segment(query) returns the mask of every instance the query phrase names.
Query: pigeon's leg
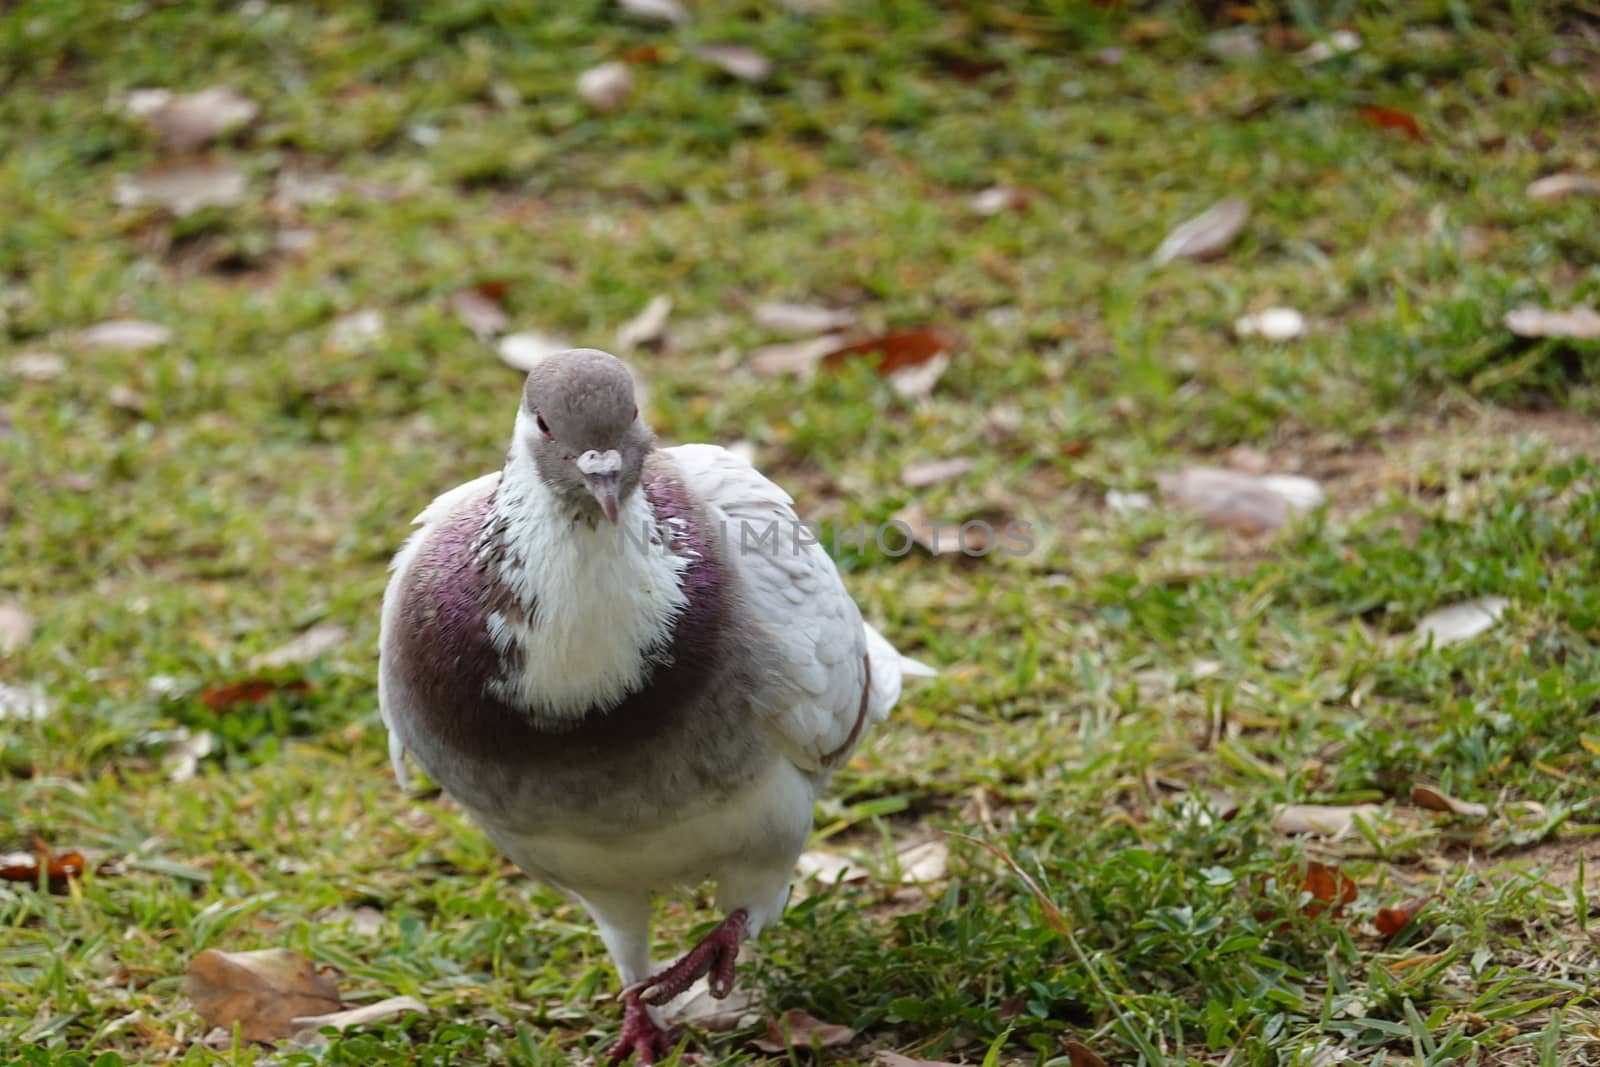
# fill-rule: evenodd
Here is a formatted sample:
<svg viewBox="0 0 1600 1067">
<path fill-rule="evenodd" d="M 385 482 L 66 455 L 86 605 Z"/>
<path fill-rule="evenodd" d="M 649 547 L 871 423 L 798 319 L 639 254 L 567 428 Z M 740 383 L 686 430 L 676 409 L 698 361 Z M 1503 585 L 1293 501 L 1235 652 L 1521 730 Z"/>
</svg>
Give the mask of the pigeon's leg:
<svg viewBox="0 0 1600 1067">
<path fill-rule="evenodd" d="M 625 990 L 622 995 L 625 1011 L 622 1033 L 607 1055 L 607 1063 L 614 1064 L 626 1059 L 630 1053 L 635 1054 L 640 1065 L 653 1065 L 657 1058 L 669 1055 L 674 1045 L 668 1034 L 652 1017 L 649 1005 L 644 1002 L 636 985 Z"/>
<path fill-rule="evenodd" d="M 641 984 L 649 975 L 649 935 L 650 901 L 647 895 L 623 895 L 591 894 L 580 898 L 596 922 L 602 939 L 618 970 L 624 989 L 621 997 L 624 1007 L 623 1031 L 608 1053 L 608 1063 L 618 1063 L 634 1053 L 640 1065 L 650 1065 L 669 1054 L 674 1045 L 668 1033 L 653 1016 L 651 1008 L 640 995 Z"/>
<path fill-rule="evenodd" d="M 726 997 L 733 987 L 734 969 L 740 945 L 749 932 L 749 911 L 740 907 L 714 928 L 697 944 L 675 962 L 648 980 L 641 991 L 641 998 L 646 1004 L 663 1005 L 680 995 L 702 976 L 708 976 L 711 995 L 718 998 Z"/>
</svg>

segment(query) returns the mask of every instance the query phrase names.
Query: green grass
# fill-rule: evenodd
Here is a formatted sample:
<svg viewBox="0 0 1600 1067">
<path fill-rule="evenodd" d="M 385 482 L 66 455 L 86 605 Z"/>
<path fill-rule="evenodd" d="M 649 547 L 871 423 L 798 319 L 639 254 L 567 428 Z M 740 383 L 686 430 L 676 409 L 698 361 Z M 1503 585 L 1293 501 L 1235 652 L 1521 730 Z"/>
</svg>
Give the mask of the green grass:
<svg viewBox="0 0 1600 1067">
<path fill-rule="evenodd" d="M 704 2 L 682 29 L 651 27 L 596 1 L 540 16 L 533 5 L 21 3 L 0 19 L 0 592 L 36 617 L 33 640 L 0 662 L 0 682 L 43 686 L 51 712 L 40 722 L 0 720 L 0 850 L 42 841 L 116 863 L 57 894 L 0 883 L 0 1060 L 28 1064 L 560 1064 L 604 1050 L 619 1023 L 608 959 L 581 909 L 515 873 L 447 799 L 405 797 L 389 775 L 373 677 L 385 563 L 428 499 L 500 463 L 520 382 L 449 310 L 454 291 L 501 280 L 512 324 L 602 346 L 655 293 L 673 296 L 673 346 L 633 357 L 653 389 L 652 423 L 666 440 L 753 441 L 760 464 L 821 521 L 884 521 L 915 498 L 943 517 L 998 513 L 1034 522 L 1040 548 L 1022 559 L 845 558 L 851 591 L 898 645 L 941 667 L 865 745 L 819 810 L 827 847 L 855 852 L 880 877 L 808 897 L 762 939 L 749 979 L 773 1014 L 797 1006 L 862 1033 L 835 1061 L 868 1064 L 878 1048 L 973 1064 L 1065 1064 L 1074 1038 L 1117 1065 L 1378 1063 L 1585 1064 L 1600 1055 L 1593 927 L 1600 750 L 1600 346 L 1513 338 L 1499 323 L 1511 306 L 1600 302 L 1600 199 L 1533 202 L 1522 190 L 1544 173 L 1596 170 L 1600 55 L 1588 6 L 1550 3 L 1244 4 L 1274 28 L 1259 60 L 1217 60 L 1202 41 L 1229 18 L 1209 5 L 838 3 L 812 16 L 775 4 Z M 182 985 L 199 950 L 286 946 L 339 969 L 350 1000 L 413 994 L 432 1011 L 304 1051 L 208 1047 Z M 261 118 L 215 150 L 251 176 L 246 204 L 185 217 L 113 204 L 114 179 L 155 162 L 155 145 L 115 107 L 130 87 L 232 85 L 262 104 Z M 752 376 L 740 353 L 767 341 L 748 311 L 766 298 L 853 306 L 870 329 L 942 325 L 965 343 L 929 401 L 906 402 L 862 365 L 800 383 Z M 1119 516 L 1103 500 L 1187 463 L 1227 463 L 1240 445 L 1323 481 L 1331 504 L 1279 536 L 1244 541 L 1164 507 Z M 331 654 L 265 674 L 308 689 L 213 713 L 201 694 L 259 673 L 250 658 L 325 620 L 351 633 Z M 1164 232 L 1228 194 L 1248 197 L 1255 216 L 1223 259 L 1151 266 Z M 1033 877 L 1044 899 L 987 851 L 955 837 L 949 879 L 920 892 L 891 878 L 896 842 L 946 829 L 992 842 Z M 1396 645 L 1430 609 L 1486 594 L 1513 602 L 1496 628 L 1459 648 Z M 1287 803 L 1378 803 L 1378 823 L 1335 842 L 1279 835 L 1273 810 Z M 582 69 L 650 44 L 630 106 L 593 117 L 573 90 Z M 140 353 L 74 348 L 77 330 L 122 315 L 171 326 L 172 343 Z M 1271 303 L 1300 308 L 1314 331 L 1291 346 L 1234 339 L 1233 318 Z M 1306 859 L 1337 865 L 1360 889 L 1343 913 L 1309 914 L 1297 892 Z M 692 57 L 697 43 L 751 44 L 776 64 L 769 83 L 743 85 Z M 331 204 L 274 204 L 279 173 L 339 174 L 351 183 Z M 167 756 L 179 726 L 219 737 L 192 783 L 170 784 Z M 327 344 L 334 320 L 364 307 L 384 312 L 385 337 L 361 352 Z M 949 456 L 978 461 L 958 482 L 913 493 L 898 480 L 905 464 Z M 1417 812 L 1409 798 L 1418 781 L 1490 806 L 1482 821 Z M 681 898 L 664 905 L 656 955 L 671 955 L 710 913 Z M 1334 26 L 1359 30 L 1359 51 L 1305 67 L 1292 51 Z M 1024 209 L 978 218 L 967 199 L 996 182 L 1027 190 Z M 6 372 L 11 354 L 63 354 L 65 375 L 39 383 Z M 1434 895 L 1393 941 L 1372 927 L 1378 908 Z M 741 1031 L 700 1041 L 721 1062 L 767 1062 Z M 1414 114 L 1422 141 L 1362 121 L 1367 104 Z M 315 234 L 306 251 L 280 250 L 283 229 Z M 382 912 L 376 934 L 349 923 L 358 906 Z"/>
</svg>

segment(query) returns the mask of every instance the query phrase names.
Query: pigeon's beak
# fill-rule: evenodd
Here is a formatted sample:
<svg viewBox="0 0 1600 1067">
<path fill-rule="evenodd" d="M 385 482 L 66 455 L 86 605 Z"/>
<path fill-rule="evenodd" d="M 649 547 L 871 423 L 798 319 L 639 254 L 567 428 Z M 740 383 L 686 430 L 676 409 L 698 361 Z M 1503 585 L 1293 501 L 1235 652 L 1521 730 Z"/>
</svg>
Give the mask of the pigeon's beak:
<svg viewBox="0 0 1600 1067">
<path fill-rule="evenodd" d="M 585 481 L 587 488 L 599 504 L 608 521 L 616 525 L 619 517 L 619 483 L 622 463 L 620 453 L 616 450 L 599 451 L 591 450 L 578 457 L 576 464 Z"/>
</svg>

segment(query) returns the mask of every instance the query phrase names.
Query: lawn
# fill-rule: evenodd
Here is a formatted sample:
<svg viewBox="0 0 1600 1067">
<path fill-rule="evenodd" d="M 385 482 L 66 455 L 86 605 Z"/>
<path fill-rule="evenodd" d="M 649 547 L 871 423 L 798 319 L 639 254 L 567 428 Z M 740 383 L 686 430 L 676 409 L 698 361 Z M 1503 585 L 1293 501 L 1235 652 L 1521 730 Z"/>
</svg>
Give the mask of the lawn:
<svg viewBox="0 0 1600 1067">
<path fill-rule="evenodd" d="M 680 1050 L 722 1063 L 1251 1065 L 1600 1063 L 1600 962 L 1590 901 L 1600 886 L 1600 325 L 1508 312 L 1600 306 L 1600 9 L 1591 2 L 968 3 L 705 0 L 674 24 L 614 4 L 23 1 L 0 11 L 0 847 L 82 853 L 81 877 L 0 881 L 0 1061 L 27 1064 L 562 1064 L 602 1057 L 620 1024 L 613 971 L 583 910 L 514 871 L 446 796 L 394 781 L 376 708 L 376 635 L 387 561 L 433 496 L 501 464 L 521 386 L 496 334 L 616 349 L 650 388 L 646 415 L 664 440 L 740 444 L 824 528 L 915 516 L 1027 523 L 1031 551 L 982 555 L 844 548 L 838 562 L 867 617 L 940 676 L 912 687 L 820 804 L 811 864 L 845 876 L 810 876 L 741 972 L 749 1006 L 695 1030 Z M 210 950 L 291 949 L 330 971 L 347 1005 L 412 996 L 428 1010 L 274 1046 L 212 1030 L 185 992 L 190 961 Z M 255 105 L 205 147 L 126 109 L 131 90 L 218 87 Z M 868 341 L 813 368 L 762 305 L 776 300 L 849 313 L 837 343 Z M 1249 205 L 1243 226 L 1204 258 L 1154 256 L 1173 228 L 1232 197 Z M 827 1049 L 765 1052 L 754 1044 L 790 1008 L 854 1030 Z M 656 955 L 672 956 L 712 917 L 705 894 L 662 902 Z M 1304 335 L 1271 341 L 1236 322 L 1272 306 L 1301 312 Z M 1220 513 L 1198 468 L 1303 478 L 1249 483 Z M 628 70 L 626 99 L 585 101 L 579 75 L 609 61 Z M 657 295 L 672 301 L 663 334 L 625 347 L 617 335 Z"/>
</svg>

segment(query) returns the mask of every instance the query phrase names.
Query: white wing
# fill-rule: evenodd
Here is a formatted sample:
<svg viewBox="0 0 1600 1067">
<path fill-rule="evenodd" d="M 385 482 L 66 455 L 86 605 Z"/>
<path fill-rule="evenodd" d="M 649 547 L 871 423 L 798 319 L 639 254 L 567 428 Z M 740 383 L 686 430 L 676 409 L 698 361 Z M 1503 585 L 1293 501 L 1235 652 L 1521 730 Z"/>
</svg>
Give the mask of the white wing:
<svg viewBox="0 0 1600 1067">
<path fill-rule="evenodd" d="M 723 559 L 738 580 L 742 614 L 737 624 L 767 637 L 762 644 L 772 660 L 754 697 L 757 708 L 770 715 L 785 753 L 800 767 L 811 772 L 831 769 L 846 760 L 868 724 L 884 718 L 899 695 L 903 661 L 885 639 L 866 626 L 825 549 L 803 533 L 790 496 L 739 457 L 718 446 L 696 444 L 663 449 L 679 470 L 686 488 L 708 508 L 710 521 L 720 522 Z"/>
</svg>

